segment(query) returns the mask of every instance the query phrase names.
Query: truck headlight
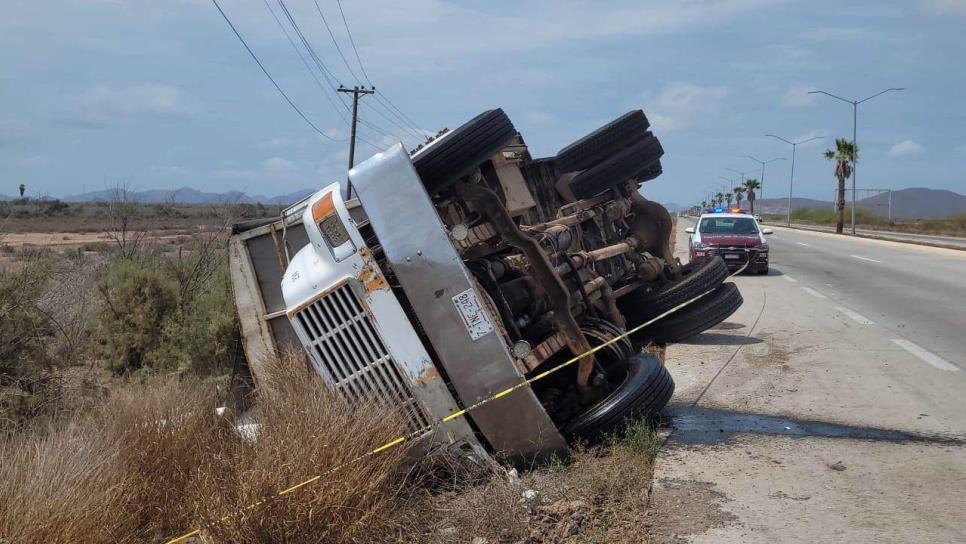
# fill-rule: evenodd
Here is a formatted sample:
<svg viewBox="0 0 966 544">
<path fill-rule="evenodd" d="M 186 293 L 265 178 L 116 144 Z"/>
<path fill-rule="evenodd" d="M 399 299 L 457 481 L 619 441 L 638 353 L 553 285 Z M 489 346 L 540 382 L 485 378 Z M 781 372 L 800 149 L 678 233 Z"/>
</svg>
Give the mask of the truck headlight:
<svg viewBox="0 0 966 544">
<path fill-rule="evenodd" d="M 704 249 L 705 247 L 705 245 L 703 243 L 699 242 L 693 242 L 692 248 L 695 249 Z"/>
<path fill-rule="evenodd" d="M 354 252 L 354 247 L 351 247 L 349 234 L 335 207 L 332 192 L 326 194 L 312 205 L 311 211 L 313 220 L 318 226 L 325 240 L 337 261 L 340 261 Z"/>
<path fill-rule="evenodd" d="M 334 248 L 339 246 L 349 241 L 349 236 L 334 206 L 332 193 L 328 193 L 312 205 L 312 213 L 313 219 L 318 225 L 321 231 L 329 245 Z"/>
<path fill-rule="evenodd" d="M 762 243 L 754 247 L 754 249 L 759 251 L 766 252 L 769 250 L 769 245 L 766 243 Z"/>
</svg>

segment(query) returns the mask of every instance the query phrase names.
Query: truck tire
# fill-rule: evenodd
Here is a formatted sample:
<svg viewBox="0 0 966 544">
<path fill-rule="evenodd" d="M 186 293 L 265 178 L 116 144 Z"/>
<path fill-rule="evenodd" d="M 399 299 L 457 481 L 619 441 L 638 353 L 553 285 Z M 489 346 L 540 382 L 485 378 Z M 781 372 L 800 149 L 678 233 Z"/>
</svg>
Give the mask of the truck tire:
<svg viewBox="0 0 966 544">
<path fill-rule="evenodd" d="M 735 283 L 724 283 L 713 292 L 675 313 L 642 330 L 640 334 L 657 343 L 671 343 L 678 342 L 694 336 L 722 322 L 734 313 L 743 304 L 743 299 Z"/>
<path fill-rule="evenodd" d="M 601 162 L 621 149 L 634 142 L 641 140 L 646 136 L 649 123 L 642 110 L 634 110 L 623 115 L 590 133 L 560 150 L 555 159 L 555 166 L 560 174 L 577 171 L 585 170 Z"/>
<path fill-rule="evenodd" d="M 591 198 L 633 177 L 658 161 L 663 154 L 663 150 L 657 138 L 647 131 L 645 137 L 620 151 L 597 165 L 578 174 L 570 181 L 570 188 L 577 199 Z"/>
<path fill-rule="evenodd" d="M 627 359 L 627 370 L 622 382 L 612 393 L 564 426 L 563 434 L 570 442 L 581 441 L 595 443 L 619 433 L 629 421 L 658 413 L 669 402 L 674 390 L 674 383 L 668 371 L 656 356 L 649 354 L 638 354 Z"/>
<path fill-rule="evenodd" d="M 641 183 L 655 179 L 661 175 L 663 171 L 660 161 L 657 162 L 647 167 L 633 176 L 633 177 L 637 182 Z"/>
<path fill-rule="evenodd" d="M 415 155 L 412 162 L 428 193 L 434 194 L 450 186 L 464 176 L 470 173 L 482 163 L 505 147 L 517 134 L 513 124 L 501 108 L 484 112 L 456 129 L 440 137 L 439 141 L 431 143 L 426 150 Z"/>
<path fill-rule="evenodd" d="M 681 304 L 694 297 L 715 289 L 725 281 L 729 274 L 727 266 L 719 256 L 696 259 L 682 266 L 682 279 L 657 287 L 645 285 L 633 291 L 618 301 L 618 305 L 627 320 L 630 329 Z"/>
</svg>

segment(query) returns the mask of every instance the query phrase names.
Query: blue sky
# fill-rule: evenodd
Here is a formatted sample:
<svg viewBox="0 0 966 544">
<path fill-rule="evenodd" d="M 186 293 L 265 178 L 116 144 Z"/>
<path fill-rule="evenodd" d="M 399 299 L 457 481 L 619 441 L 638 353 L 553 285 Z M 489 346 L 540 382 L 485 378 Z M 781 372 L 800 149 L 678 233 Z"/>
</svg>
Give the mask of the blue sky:
<svg viewBox="0 0 966 544">
<path fill-rule="evenodd" d="M 820 155 L 836 136 L 851 136 L 851 105 L 804 93 L 819 88 L 847 97 L 863 97 L 893 86 L 908 88 L 861 105 L 859 113 L 859 187 L 928 186 L 966 193 L 966 111 L 962 105 L 966 79 L 966 0 L 853 1 L 710 0 L 590 2 L 527 2 L 411 0 L 341 0 L 367 74 L 380 90 L 424 131 L 454 126 L 487 108 L 504 107 L 537 157 L 547 155 L 630 108 L 644 108 L 665 148 L 664 175 L 646 184 L 644 194 L 657 200 L 692 204 L 720 186 L 730 167 L 757 176 L 761 168 L 742 156 L 791 157 L 787 146 L 762 135 L 771 132 L 792 139 L 825 134 L 826 140 L 799 147 L 796 165 L 796 195 L 831 199 L 832 167 Z M 0 20 L 0 193 L 11 195 L 24 182 L 30 194 L 60 196 L 122 184 L 138 189 L 192 187 L 207 191 L 239 190 L 270 195 L 323 185 L 344 176 L 346 144 L 323 140 L 288 107 L 254 64 L 209 0 L 12 0 Z M 331 136 L 344 139 L 348 129 L 300 60 L 262 0 L 222 0 L 222 6 L 276 79 L 313 122 Z M 313 0 L 286 0 L 286 5 L 322 59 L 342 84 L 355 84 L 327 34 Z M 359 73 L 335 0 L 317 0 L 353 70 Z M 381 104 L 364 97 L 362 116 L 386 133 L 402 133 Z M 767 166 L 765 197 L 788 194 L 788 161 Z M 380 146 L 392 140 L 363 126 L 362 136 Z M 362 143 L 357 152 L 362 159 L 374 151 Z M 277 0 L 267 0 L 280 16 Z"/>
</svg>

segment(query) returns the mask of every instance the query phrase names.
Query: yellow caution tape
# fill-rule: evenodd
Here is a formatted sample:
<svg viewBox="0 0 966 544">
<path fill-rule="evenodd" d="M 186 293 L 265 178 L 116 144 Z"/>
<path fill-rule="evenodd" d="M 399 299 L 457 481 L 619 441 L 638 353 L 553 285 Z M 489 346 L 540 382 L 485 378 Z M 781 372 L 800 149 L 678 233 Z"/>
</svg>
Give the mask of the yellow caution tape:
<svg viewBox="0 0 966 544">
<path fill-rule="evenodd" d="M 348 466 L 404 443 L 427 435 L 443 424 L 463 416 L 494 400 L 504 397 L 516 390 L 530 385 L 594 353 L 625 338 L 695 302 L 713 291 L 711 289 L 609 340 L 550 369 L 536 375 L 465 408 L 457 411 L 439 420 L 406 435 L 398 437 L 383 444 L 368 452 L 319 474 L 309 478 L 239 510 L 164 542 L 164 544 L 176 544 L 199 534 L 205 529 L 218 523 L 223 523 L 233 517 L 258 507 L 268 502 L 289 494 L 313 483 Z M 732 275 L 739 274 L 747 267 L 747 263 Z"/>
</svg>

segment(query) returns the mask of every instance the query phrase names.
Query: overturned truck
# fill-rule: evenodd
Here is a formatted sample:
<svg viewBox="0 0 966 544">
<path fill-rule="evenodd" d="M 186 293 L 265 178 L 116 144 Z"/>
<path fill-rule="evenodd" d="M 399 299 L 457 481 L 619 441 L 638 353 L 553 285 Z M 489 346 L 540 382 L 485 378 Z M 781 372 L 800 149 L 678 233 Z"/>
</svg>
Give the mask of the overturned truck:
<svg viewBox="0 0 966 544">
<path fill-rule="evenodd" d="M 287 344 L 303 348 L 317 374 L 350 403 L 378 402 L 402 411 L 413 430 L 420 429 L 573 358 L 580 359 L 554 373 L 440 425 L 432 440 L 483 447 L 523 460 L 563 451 L 575 440 L 593 441 L 619 430 L 626 420 L 657 413 L 669 400 L 675 386 L 661 359 L 641 349 L 646 345 L 679 341 L 715 325 L 733 313 L 743 301 L 718 256 L 681 265 L 669 244 L 673 222 L 665 208 L 641 195 L 641 184 L 660 176 L 663 150 L 642 111 L 629 112 L 547 158 L 533 158 L 508 117 L 500 109 L 488 111 L 409 153 L 400 144 L 376 155 L 351 170 L 346 188 L 336 182 L 286 210 L 278 220 L 237 226 L 231 242 L 232 274 L 248 359 L 257 383 L 260 359 Z M 675 312 L 643 328 L 639 326 L 675 308 Z"/>
</svg>

